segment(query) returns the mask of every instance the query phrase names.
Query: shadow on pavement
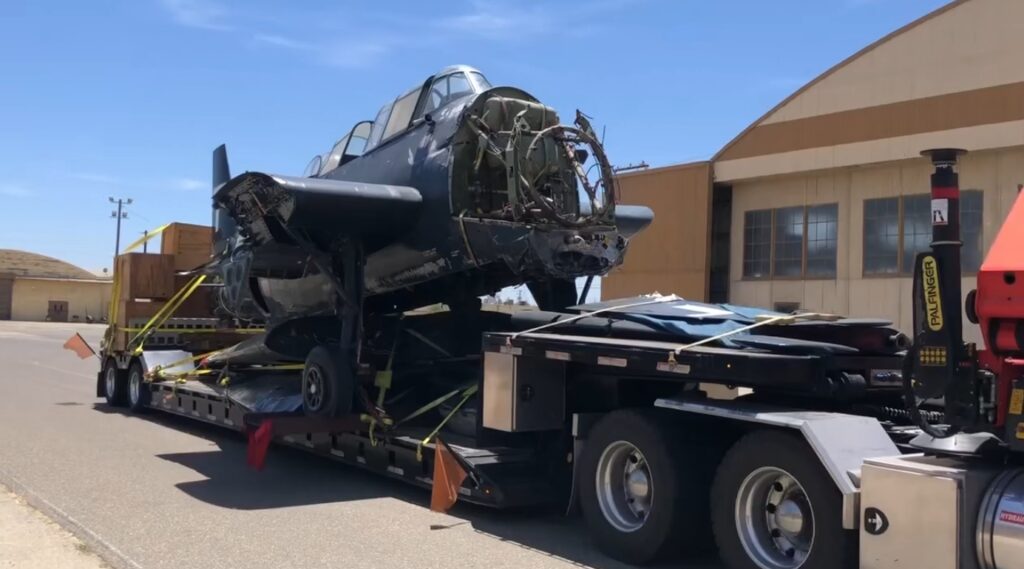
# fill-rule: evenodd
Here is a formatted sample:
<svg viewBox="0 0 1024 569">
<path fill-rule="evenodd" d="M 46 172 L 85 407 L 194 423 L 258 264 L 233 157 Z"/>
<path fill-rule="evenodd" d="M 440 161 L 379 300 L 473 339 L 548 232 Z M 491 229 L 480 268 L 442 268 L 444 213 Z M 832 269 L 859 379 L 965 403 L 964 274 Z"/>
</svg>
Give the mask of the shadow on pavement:
<svg viewBox="0 0 1024 569">
<path fill-rule="evenodd" d="M 425 508 L 429 508 L 430 492 L 405 483 L 306 453 L 297 449 L 275 446 L 269 454 L 264 471 L 256 472 L 246 465 L 246 441 L 239 433 L 177 416 L 155 413 L 137 415 L 102 404 L 95 404 L 95 410 L 153 422 L 176 429 L 210 441 L 216 448 L 206 451 L 156 455 L 162 459 L 187 467 L 202 475 L 205 479 L 180 483 L 176 487 L 193 498 L 219 507 L 243 510 L 256 510 L 351 501 L 387 497 Z M 549 510 L 511 510 L 501 511 L 459 502 L 448 515 L 461 521 L 432 524 L 430 530 L 441 531 L 468 524 L 478 533 L 575 565 L 600 569 L 623 569 L 631 566 L 614 561 L 600 553 L 587 536 L 582 520 L 577 514 L 567 517 Z M 722 566 L 714 557 L 682 563 L 675 561 L 655 566 L 689 569 L 714 569 Z"/>
</svg>

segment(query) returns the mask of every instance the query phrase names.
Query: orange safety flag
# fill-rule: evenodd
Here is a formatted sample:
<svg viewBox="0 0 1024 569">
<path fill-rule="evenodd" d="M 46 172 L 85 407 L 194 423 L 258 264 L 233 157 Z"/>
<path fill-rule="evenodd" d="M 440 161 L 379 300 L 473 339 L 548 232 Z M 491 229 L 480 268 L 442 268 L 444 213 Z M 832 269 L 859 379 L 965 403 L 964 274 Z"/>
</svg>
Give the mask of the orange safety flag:
<svg viewBox="0 0 1024 569">
<path fill-rule="evenodd" d="M 463 482 L 467 476 L 467 472 L 462 467 L 449 448 L 439 438 L 436 442 L 433 479 L 430 510 L 437 512 L 446 513 L 456 502 Z"/>
<path fill-rule="evenodd" d="M 96 356 L 96 353 L 79 333 L 76 333 L 63 344 L 63 348 L 73 351 L 80 359 L 85 359 L 91 356 Z"/>
</svg>

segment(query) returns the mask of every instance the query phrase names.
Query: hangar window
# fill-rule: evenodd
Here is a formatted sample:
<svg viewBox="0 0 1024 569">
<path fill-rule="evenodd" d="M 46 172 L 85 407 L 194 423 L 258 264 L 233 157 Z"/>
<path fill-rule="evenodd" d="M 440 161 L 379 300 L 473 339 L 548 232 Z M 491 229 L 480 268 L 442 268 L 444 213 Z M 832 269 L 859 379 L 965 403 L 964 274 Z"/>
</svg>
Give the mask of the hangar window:
<svg viewBox="0 0 1024 569">
<path fill-rule="evenodd" d="M 961 252 L 963 270 L 968 272 L 975 273 L 979 270 L 983 259 L 983 193 L 979 190 L 968 190 L 961 193 L 960 209 L 961 237 L 963 244 Z"/>
<path fill-rule="evenodd" d="M 743 276 L 747 278 L 762 278 L 770 276 L 771 260 L 772 210 L 745 211 L 744 232 Z"/>
<path fill-rule="evenodd" d="M 929 249 L 932 234 L 931 219 L 931 199 L 929 193 L 910 196 L 864 200 L 864 251 L 863 274 L 868 275 L 911 275 L 916 254 Z M 962 250 L 962 268 L 965 273 L 978 272 L 982 258 L 982 234 L 983 192 L 979 190 L 966 190 L 961 192 L 960 211 Z"/>
<path fill-rule="evenodd" d="M 836 276 L 838 208 L 837 204 L 827 204 L 809 207 L 806 212 L 807 228 L 806 262 L 805 275 L 811 277 L 827 277 L 831 278 Z"/>
<path fill-rule="evenodd" d="M 917 252 L 928 250 L 932 235 L 932 228 L 930 216 L 930 194 L 907 196 L 903 198 L 903 232 L 901 272 L 905 274 L 912 274 L 914 259 Z"/>
<path fill-rule="evenodd" d="M 801 206 L 782 208 L 771 210 L 746 211 L 744 221 L 744 240 L 743 277 L 748 279 L 769 278 L 834 278 L 836 274 L 836 263 L 838 244 L 838 204 L 822 204 L 807 207 Z"/>
<path fill-rule="evenodd" d="M 773 275 L 777 277 L 797 277 L 801 275 L 803 263 L 805 228 L 805 212 L 803 207 L 790 207 L 775 210 Z"/>
</svg>

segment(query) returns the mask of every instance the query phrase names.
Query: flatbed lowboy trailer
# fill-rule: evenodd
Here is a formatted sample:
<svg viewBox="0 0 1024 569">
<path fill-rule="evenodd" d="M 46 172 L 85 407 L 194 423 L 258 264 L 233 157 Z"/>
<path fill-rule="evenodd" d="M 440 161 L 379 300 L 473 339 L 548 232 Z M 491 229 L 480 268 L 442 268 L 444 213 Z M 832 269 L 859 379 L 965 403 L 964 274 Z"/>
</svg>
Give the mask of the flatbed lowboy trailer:
<svg viewBox="0 0 1024 569">
<path fill-rule="evenodd" d="M 261 442 L 273 441 L 436 490 L 453 481 L 459 499 L 500 509 L 543 504 L 580 509 L 597 546 L 615 558 L 639 564 L 667 556 L 691 554 L 714 544 L 730 569 L 879 568 L 1017 569 L 1024 567 L 1024 468 L 1012 445 L 982 430 L 949 438 L 934 425 L 963 410 L 904 406 L 908 387 L 908 339 L 883 322 L 843 319 L 821 314 L 786 315 L 726 305 L 708 305 L 671 297 L 654 296 L 578 307 L 562 313 L 540 311 L 505 314 L 461 310 L 394 317 L 367 340 L 355 389 L 364 412 L 337 416 L 309 415 L 310 397 L 338 398 L 331 362 L 311 356 L 303 364 L 267 365 L 246 359 L 272 342 L 220 346 L 221 360 L 190 345 L 201 335 L 184 333 L 172 318 L 134 350 L 103 350 L 96 394 L 137 411 L 154 409 L 249 433 L 257 465 Z M 1023 432 L 1024 378 L 1015 377 L 1006 391 L 1014 398 L 1001 412 L 979 389 L 977 413 Z M 448 451 L 464 478 L 441 466 Z"/>
</svg>

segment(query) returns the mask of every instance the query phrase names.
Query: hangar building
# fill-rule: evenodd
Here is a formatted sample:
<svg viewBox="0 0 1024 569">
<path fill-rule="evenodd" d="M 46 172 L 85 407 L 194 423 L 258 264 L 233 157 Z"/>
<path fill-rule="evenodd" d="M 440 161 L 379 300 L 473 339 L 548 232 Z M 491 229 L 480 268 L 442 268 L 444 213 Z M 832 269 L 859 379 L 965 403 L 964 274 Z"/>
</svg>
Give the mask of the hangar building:
<svg viewBox="0 0 1024 569">
<path fill-rule="evenodd" d="M 965 293 L 975 287 L 974 275 L 1024 182 L 1024 4 L 1017 0 L 957 0 L 862 49 L 792 94 L 728 143 L 710 161 L 645 170 L 619 176 L 622 203 L 644 203 L 655 209 L 656 219 L 648 234 L 637 237 L 625 265 L 604 280 L 606 298 L 654 291 L 787 310 L 800 309 L 889 318 L 906 332 L 911 328 L 911 268 L 914 254 L 929 245 L 931 233 L 929 189 L 930 162 L 918 155 L 922 149 L 956 146 L 971 151 L 960 162 Z M 969 327 L 969 340 L 981 341 L 976 327 Z"/>
<path fill-rule="evenodd" d="M 60 260 L 42 255 L 16 250 L 0 249 L 0 320 L 57 321 L 99 321 L 106 316 L 109 306 L 112 284 L 112 280 L 101 278 L 90 272 Z"/>
</svg>

